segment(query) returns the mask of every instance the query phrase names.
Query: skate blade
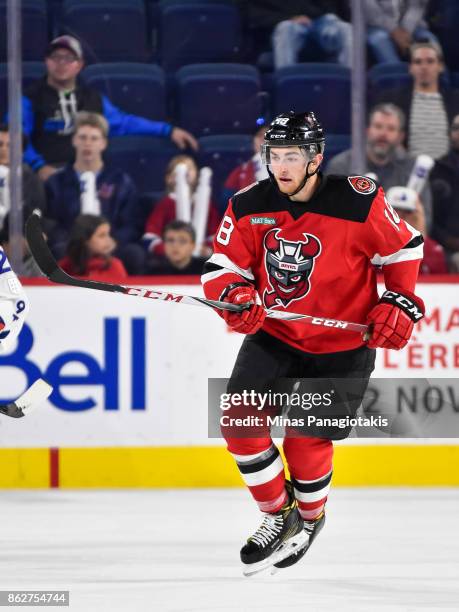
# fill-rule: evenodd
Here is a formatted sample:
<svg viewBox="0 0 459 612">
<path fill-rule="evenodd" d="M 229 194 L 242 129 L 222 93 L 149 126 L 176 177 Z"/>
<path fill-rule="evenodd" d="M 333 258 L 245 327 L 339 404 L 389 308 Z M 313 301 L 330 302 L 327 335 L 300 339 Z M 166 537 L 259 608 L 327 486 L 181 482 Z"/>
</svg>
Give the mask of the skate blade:
<svg viewBox="0 0 459 612">
<path fill-rule="evenodd" d="M 277 550 L 267 558 L 257 563 L 243 565 L 243 575 L 249 577 L 253 576 L 273 567 L 274 564 L 284 560 L 285 558 L 307 546 L 309 538 L 303 529 L 299 534 L 290 538 Z M 273 568 L 276 570 L 279 568 Z"/>
</svg>

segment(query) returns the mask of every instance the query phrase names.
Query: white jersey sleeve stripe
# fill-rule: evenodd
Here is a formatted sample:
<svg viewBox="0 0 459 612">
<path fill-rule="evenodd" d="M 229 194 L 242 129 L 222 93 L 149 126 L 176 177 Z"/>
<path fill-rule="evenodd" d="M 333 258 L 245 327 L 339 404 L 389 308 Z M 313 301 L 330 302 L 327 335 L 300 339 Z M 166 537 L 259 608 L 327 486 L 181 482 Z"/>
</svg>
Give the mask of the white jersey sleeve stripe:
<svg viewBox="0 0 459 612">
<path fill-rule="evenodd" d="M 371 260 L 371 264 L 378 266 L 388 265 L 401 262 L 418 260 L 423 258 L 423 240 L 420 233 L 408 224 L 407 224 L 412 234 L 412 240 L 400 250 L 392 254 L 385 256 L 376 253 Z"/>
<path fill-rule="evenodd" d="M 215 253 L 206 261 L 206 266 L 212 264 L 221 267 L 223 273 L 233 272 L 245 278 L 250 281 L 254 281 L 254 277 L 251 268 L 245 269 L 239 267 L 225 255 L 220 253 Z M 214 278 L 216 278 L 215 273 L 221 271 L 217 270 L 206 273 L 201 277 L 202 282 L 204 283 Z"/>
</svg>

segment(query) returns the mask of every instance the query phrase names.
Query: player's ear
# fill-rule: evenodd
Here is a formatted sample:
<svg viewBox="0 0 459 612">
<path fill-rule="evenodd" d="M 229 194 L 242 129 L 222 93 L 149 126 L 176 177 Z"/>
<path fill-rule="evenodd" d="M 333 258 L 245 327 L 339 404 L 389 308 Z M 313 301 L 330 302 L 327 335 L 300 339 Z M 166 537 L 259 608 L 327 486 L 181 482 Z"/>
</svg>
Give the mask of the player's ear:
<svg viewBox="0 0 459 612">
<path fill-rule="evenodd" d="M 313 163 L 314 169 L 318 168 L 322 162 L 324 155 L 319 153 L 315 155 L 312 161 Z"/>
</svg>

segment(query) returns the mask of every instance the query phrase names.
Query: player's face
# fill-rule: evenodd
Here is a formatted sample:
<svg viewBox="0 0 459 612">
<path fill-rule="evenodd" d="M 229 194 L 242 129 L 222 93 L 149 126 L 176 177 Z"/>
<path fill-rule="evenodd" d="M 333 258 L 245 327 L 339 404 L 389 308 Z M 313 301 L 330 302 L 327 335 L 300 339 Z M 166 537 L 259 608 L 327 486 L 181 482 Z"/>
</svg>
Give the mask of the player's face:
<svg viewBox="0 0 459 612">
<path fill-rule="evenodd" d="M 283 193 L 287 194 L 292 193 L 299 187 L 304 179 L 308 162 L 303 153 L 299 147 L 276 147 L 270 149 L 270 168 L 274 176 L 279 189 Z"/>
<path fill-rule="evenodd" d="M 83 62 L 70 50 L 63 48 L 58 48 L 53 51 L 45 60 L 48 75 L 52 81 L 58 84 L 64 84 L 69 83 L 74 80 L 83 67 Z"/>
<path fill-rule="evenodd" d="M 8 132 L 0 132 L 0 165 L 8 166 L 10 159 L 9 155 L 10 145 L 10 137 Z"/>
<path fill-rule="evenodd" d="M 385 158 L 389 156 L 401 143 L 403 138 L 403 133 L 400 128 L 400 122 L 396 115 L 377 112 L 372 115 L 370 124 L 367 130 L 367 144 L 369 148 L 376 157 Z"/>
<path fill-rule="evenodd" d="M 102 223 L 95 231 L 87 243 L 88 248 L 92 256 L 107 256 L 111 254 L 115 248 L 116 244 L 110 234 L 110 224 L 106 223 Z"/>
<path fill-rule="evenodd" d="M 164 237 L 164 249 L 167 259 L 174 265 L 179 266 L 182 264 L 186 263 L 191 259 L 195 246 L 195 244 L 188 232 L 183 230 L 168 230 Z"/>
<path fill-rule="evenodd" d="M 415 50 L 411 59 L 410 66 L 410 72 L 417 86 L 428 87 L 437 84 L 440 75 L 443 70 L 443 64 L 439 59 L 435 50 L 425 47 L 427 48 L 420 48 Z"/>
<path fill-rule="evenodd" d="M 107 141 L 99 128 L 94 127 L 87 125 L 82 125 L 76 132 L 73 137 L 73 145 L 76 151 L 77 160 L 84 161 L 91 161 L 100 160 L 101 156 L 107 145 Z"/>
</svg>

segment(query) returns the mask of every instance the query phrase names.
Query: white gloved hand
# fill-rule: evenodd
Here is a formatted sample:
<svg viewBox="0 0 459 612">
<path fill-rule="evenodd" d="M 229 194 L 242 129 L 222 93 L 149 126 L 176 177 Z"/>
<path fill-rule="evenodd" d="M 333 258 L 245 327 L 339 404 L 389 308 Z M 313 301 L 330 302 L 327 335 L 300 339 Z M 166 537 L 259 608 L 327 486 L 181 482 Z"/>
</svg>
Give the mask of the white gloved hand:
<svg viewBox="0 0 459 612">
<path fill-rule="evenodd" d="M 18 336 L 21 330 L 29 310 L 29 303 L 22 286 L 19 280 L 10 265 L 4 252 L 0 247 L 0 354 L 6 352 L 12 345 Z"/>
</svg>

